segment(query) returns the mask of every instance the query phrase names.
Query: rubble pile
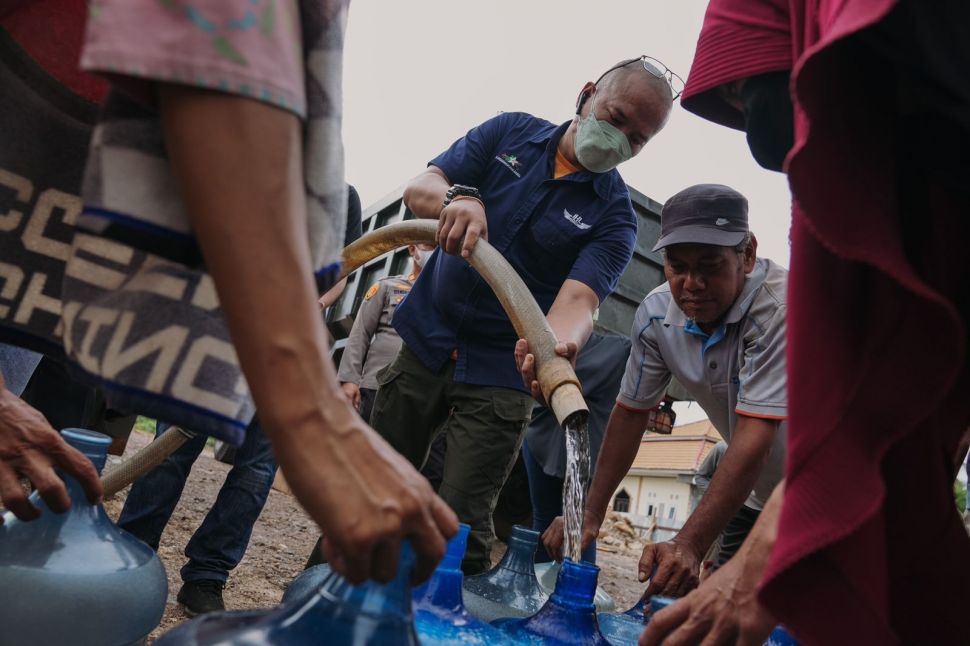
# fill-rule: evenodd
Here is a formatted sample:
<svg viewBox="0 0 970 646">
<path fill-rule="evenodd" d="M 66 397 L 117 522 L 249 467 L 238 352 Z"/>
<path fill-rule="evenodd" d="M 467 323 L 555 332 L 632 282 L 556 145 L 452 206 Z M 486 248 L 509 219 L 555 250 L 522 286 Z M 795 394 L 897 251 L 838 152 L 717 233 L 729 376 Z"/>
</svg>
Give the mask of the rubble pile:
<svg viewBox="0 0 970 646">
<path fill-rule="evenodd" d="M 638 535 L 629 519 L 621 513 L 609 511 L 600 529 L 597 539 L 597 548 L 609 551 L 626 551 L 640 553 L 647 541 Z"/>
</svg>

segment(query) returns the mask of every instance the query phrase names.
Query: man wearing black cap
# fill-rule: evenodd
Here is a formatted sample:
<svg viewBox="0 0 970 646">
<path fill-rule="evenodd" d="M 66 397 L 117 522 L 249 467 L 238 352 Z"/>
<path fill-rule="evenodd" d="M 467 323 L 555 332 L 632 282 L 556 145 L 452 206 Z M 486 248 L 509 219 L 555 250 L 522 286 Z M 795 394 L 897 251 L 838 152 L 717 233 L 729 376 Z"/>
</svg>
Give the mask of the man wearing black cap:
<svg viewBox="0 0 970 646">
<path fill-rule="evenodd" d="M 670 541 L 646 546 L 639 564 L 640 581 L 652 578 L 645 594 L 683 595 L 697 584 L 700 561 L 720 532 L 731 523 L 731 533 L 748 532 L 758 513 L 738 514 L 742 507 L 760 510 L 783 473 L 785 434 L 783 426 L 787 411 L 785 361 L 785 319 L 787 271 L 771 261 L 756 257 L 757 241 L 748 228 L 746 198 L 727 186 L 708 184 L 689 187 L 666 201 L 661 216 L 661 236 L 654 248 L 662 252 L 667 283 L 653 290 L 638 307 L 631 335 L 633 346 L 590 487 L 584 521 L 583 545 L 595 539 L 611 497 L 633 462 L 648 420 L 649 410 L 661 401 L 672 376 L 676 376 L 705 412 L 729 445 L 705 495 L 678 535 Z M 720 554 L 717 562 L 723 563 L 731 554 Z"/>
</svg>

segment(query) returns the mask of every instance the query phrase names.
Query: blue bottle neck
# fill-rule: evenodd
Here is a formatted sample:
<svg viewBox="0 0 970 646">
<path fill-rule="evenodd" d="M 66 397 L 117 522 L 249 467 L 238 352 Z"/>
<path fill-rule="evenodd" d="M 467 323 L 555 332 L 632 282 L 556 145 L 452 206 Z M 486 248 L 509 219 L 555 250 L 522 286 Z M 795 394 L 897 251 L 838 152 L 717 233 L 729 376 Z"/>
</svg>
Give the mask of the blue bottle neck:
<svg viewBox="0 0 970 646">
<path fill-rule="evenodd" d="M 569 610 L 580 611 L 595 611 L 595 594 L 599 569 L 595 566 L 585 563 L 575 563 L 568 559 L 565 559 L 550 600 L 553 604 Z"/>
<path fill-rule="evenodd" d="M 421 598 L 415 598 L 415 603 L 419 606 L 426 605 L 456 613 L 465 611 L 462 593 L 463 575 L 461 571 L 438 569 L 430 581 L 423 587 Z"/>
<path fill-rule="evenodd" d="M 464 612 L 462 589 L 464 577 L 461 568 L 462 559 L 466 550 L 470 526 L 463 523 L 459 525 L 459 531 L 448 543 L 445 555 L 428 582 L 414 591 L 414 600 L 417 605 L 427 605 L 457 613 Z"/>
<path fill-rule="evenodd" d="M 518 526 L 514 526 L 510 537 L 507 550 L 499 564 L 498 569 L 504 569 L 527 575 L 534 575 L 534 561 L 540 533 Z"/>
</svg>

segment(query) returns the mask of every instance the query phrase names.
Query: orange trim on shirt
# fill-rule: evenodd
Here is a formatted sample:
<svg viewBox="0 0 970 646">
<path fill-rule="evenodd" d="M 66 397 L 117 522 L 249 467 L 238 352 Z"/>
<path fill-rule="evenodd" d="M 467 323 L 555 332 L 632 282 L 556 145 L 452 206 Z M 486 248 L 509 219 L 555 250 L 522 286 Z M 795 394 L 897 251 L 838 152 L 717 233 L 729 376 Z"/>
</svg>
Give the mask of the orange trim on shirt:
<svg viewBox="0 0 970 646">
<path fill-rule="evenodd" d="M 787 419 L 787 416 L 775 416 L 763 414 L 756 414 L 746 411 L 736 409 L 735 412 L 736 414 L 757 419 L 761 419 L 775 421 L 783 421 Z"/>
<path fill-rule="evenodd" d="M 554 175 L 554 179 L 558 179 L 561 177 L 577 172 L 581 169 L 572 165 L 557 148 L 555 162 Z"/>
<path fill-rule="evenodd" d="M 628 405 L 622 403 L 622 402 L 618 400 L 615 402 L 616 406 L 617 406 L 625 410 L 636 413 L 645 413 L 651 411 L 654 407 L 642 409 L 635 408 Z"/>
</svg>

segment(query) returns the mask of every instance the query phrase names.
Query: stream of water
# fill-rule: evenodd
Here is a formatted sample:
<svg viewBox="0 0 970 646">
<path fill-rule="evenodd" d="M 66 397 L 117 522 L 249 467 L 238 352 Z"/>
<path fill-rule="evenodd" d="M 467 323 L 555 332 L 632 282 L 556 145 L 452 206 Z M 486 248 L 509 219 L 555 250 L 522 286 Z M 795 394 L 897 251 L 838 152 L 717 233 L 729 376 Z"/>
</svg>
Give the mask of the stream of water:
<svg viewBox="0 0 970 646">
<path fill-rule="evenodd" d="M 586 419 L 577 420 L 567 420 L 565 427 L 567 463 L 563 495 L 564 543 L 564 556 L 570 558 L 576 563 L 580 563 L 582 548 L 581 541 L 586 495 L 590 477 L 590 454 L 589 439 Z"/>
</svg>

